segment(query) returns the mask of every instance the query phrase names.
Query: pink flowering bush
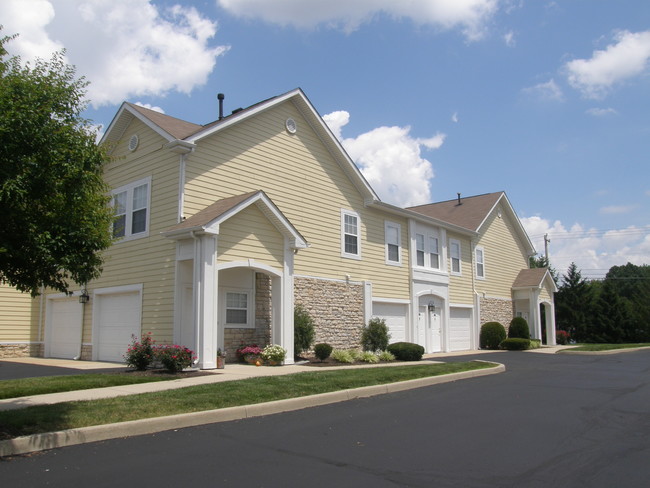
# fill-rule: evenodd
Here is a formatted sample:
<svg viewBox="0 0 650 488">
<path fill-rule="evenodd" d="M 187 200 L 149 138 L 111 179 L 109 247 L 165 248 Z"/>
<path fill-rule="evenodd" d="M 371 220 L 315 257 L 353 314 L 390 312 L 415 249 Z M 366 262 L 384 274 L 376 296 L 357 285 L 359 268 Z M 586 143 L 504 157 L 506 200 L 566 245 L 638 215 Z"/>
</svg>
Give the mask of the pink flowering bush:
<svg viewBox="0 0 650 488">
<path fill-rule="evenodd" d="M 156 358 L 160 361 L 165 369 L 171 373 L 179 372 L 190 366 L 196 358 L 192 350 L 184 346 L 174 345 L 164 345 L 156 347 L 155 353 Z"/>
<path fill-rule="evenodd" d="M 556 343 L 559 345 L 566 345 L 569 343 L 570 337 L 569 333 L 563 330 L 557 330 L 556 333 Z"/>
<path fill-rule="evenodd" d="M 263 350 L 255 344 L 245 345 L 242 343 L 236 351 L 236 353 L 238 360 L 243 362 L 247 356 L 255 356 L 259 357 Z"/>
<path fill-rule="evenodd" d="M 123 357 L 127 366 L 143 372 L 155 359 L 154 348 L 153 344 L 156 342 L 152 339 L 150 331 L 149 333 L 143 335 L 139 342 L 138 339 L 135 335 L 132 335 L 132 342 Z"/>
</svg>

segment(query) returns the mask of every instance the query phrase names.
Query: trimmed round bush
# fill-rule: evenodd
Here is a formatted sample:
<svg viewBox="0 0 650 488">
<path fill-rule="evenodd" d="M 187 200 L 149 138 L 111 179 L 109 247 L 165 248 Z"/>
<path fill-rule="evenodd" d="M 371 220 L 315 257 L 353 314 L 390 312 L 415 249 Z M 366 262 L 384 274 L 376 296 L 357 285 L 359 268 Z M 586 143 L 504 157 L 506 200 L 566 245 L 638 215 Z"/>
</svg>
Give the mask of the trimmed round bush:
<svg viewBox="0 0 650 488">
<path fill-rule="evenodd" d="M 314 353 L 317 358 L 322 362 L 330 356 L 333 350 L 332 346 L 326 343 L 319 343 L 314 346 Z"/>
<path fill-rule="evenodd" d="M 373 352 L 386 350 L 389 342 L 390 335 L 384 319 L 372 318 L 367 325 L 363 327 L 361 342 L 363 350 Z"/>
<path fill-rule="evenodd" d="M 399 342 L 388 345 L 387 351 L 394 355 L 397 360 L 406 361 L 417 361 L 421 360 L 424 353 L 424 348 L 420 345 L 412 343 L 406 342 Z"/>
<path fill-rule="evenodd" d="M 488 322 L 483 324 L 480 331 L 480 349 L 498 349 L 501 342 L 506 339 L 506 332 L 504 326 L 498 322 Z"/>
<path fill-rule="evenodd" d="M 515 338 L 530 339 L 530 333 L 528 324 L 526 320 L 522 317 L 516 317 L 512 319 L 509 325 L 508 334 L 508 338 Z"/>
<path fill-rule="evenodd" d="M 530 348 L 531 341 L 529 339 L 519 338 L 508 338 L 501 342 L 500 348 L 512 351 L 517 351 L 526 350 Z"/>
</svg>

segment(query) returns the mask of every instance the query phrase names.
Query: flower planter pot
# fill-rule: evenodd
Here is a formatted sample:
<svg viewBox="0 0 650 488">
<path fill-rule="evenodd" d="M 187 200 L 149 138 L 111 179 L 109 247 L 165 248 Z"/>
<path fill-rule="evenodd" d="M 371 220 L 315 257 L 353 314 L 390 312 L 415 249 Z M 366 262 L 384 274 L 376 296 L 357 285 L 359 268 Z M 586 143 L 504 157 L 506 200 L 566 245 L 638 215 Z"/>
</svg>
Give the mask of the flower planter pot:
<svg viewBox="0 0 650 488">
<path fill-rule="evenodd" d="M 217 369 L 224 369 L 225 365 L 225 358 L 223 357 L 217 357 Z"/>
<path fill-rule="evenodd" d="M 258 355 L 254 355 L 250 354 L 252 355 L 247 355 L 244 357 L 245 361 L 249 364 L 255 365 L 259 359 L 260 359 Z"/>
</svg>

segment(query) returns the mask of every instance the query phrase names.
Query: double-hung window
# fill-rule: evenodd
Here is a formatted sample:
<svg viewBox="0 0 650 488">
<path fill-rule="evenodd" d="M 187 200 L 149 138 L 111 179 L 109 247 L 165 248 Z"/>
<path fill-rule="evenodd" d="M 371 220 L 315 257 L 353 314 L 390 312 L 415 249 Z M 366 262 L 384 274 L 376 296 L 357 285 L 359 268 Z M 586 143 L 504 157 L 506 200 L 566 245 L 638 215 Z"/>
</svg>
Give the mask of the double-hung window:
<svg viewBox="0 0 650 488">
<path fill-rule="evenodd" d="M 248 320 L 249 316 L 248 307 L 249 297 L 248 293 L 242 292 L 226 292 L 226 325 L 231 326 L 245 326 L 249 325 Z"/>
<path fill-rule="evenodd" d="M 484 251 L 483 247 L 477 246 L 475 249 L 476 273 L 476 277 L 480 279 L 485 279 L 485 260 Z"/>
<path fill-rule="evenodd" d="M 425 242 L 425 236 L 422 234 L 416 234 L 416 266 L 425 266 L 425 248 L 424 250 Z"/>
<path fill-rule="evenodd" d="M 438 234 L 432 231 L 425 231 L 424 233 L 415 233 L 415 265 L 419 267 L 423 267 L 438 270 L 440 269 L 440 252 Z"/>
<path fill-rule="evenodd" d="M 450 239 L 450 244 L 449 246 L 450 250 L 451 270 L 451 274 L 460 275 L 462 270 L 461 269 L 461 248 L 460 241 L 454 239 Z"/>
<path fill-rule="evenodd" d="M 360 260 L 361 257 L 360 222 L 359 215 L 354 212 L 343 210 L 341 212 L 341 256 Z"/>
<path fill-rule="evenodd" d="M 429 239 L 429 250 L 430 268 L 439 269 L 440 267 L 439 242 L 438 237 L 430 236 Z"/>
<path fill-rule="evenodd" d="M 386 221 L 385 224 L 386 257 L 386 264 L 399 265 L 401 262 L 401 250 L 400 246 L 401 238 L 401 226 L 396 223 Z"/>
<path fill-rule="evenodd" d="M 151 178 L 146 178 L 131 183 L 115 190 L 112 193 L 113 206 L 115 211 L 115 219 L 113 225 L 113 237 L 125 240 L 148 236 L 149 229 Z"/>
</svg>

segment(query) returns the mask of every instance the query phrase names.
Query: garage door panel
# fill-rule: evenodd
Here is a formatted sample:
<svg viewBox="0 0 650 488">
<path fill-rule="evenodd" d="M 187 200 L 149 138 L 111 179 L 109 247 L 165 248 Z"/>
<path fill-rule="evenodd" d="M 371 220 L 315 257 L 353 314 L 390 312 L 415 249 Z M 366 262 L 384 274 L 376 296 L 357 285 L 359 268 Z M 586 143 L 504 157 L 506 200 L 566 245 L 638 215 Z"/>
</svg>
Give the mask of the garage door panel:
<svg viewBox="0 0 650 488">
<path fill-rule="evenodd" d="M 384 319 L 389 330 L 390 338 L 391 343 L 406 341 L 406 306 L 402 304 L 375 303 L 373 306 L 373 316 Z"/>
<path fill-rule="evenodd" d="M 471 350 L 471 309 L 457 308 L 450 308 L 449 339 L 449 346 L 451 351 Z"/>
<path fill-rule="evenodd" d="M 97 340 L 98 360 L 123 362 L 123 356 L 132 341 L 133 336 L 140 337 L 140 311 L 141 297 L 140 293 L 121 293 L 119 294 L 105 294 L 97 295 L 96 302 L 97 311 L 96 316 L 98 322 L 97 326 L 98 336 Z"/>
<path fill-rule="evenodd" d="M 49 356 L 56 358 L 64 358 L 71 359 L 78 355 L 80 350 L 83 306 L 75 299 L 60 299 L 52 300 L 49 305 Z"/>
</svg>

